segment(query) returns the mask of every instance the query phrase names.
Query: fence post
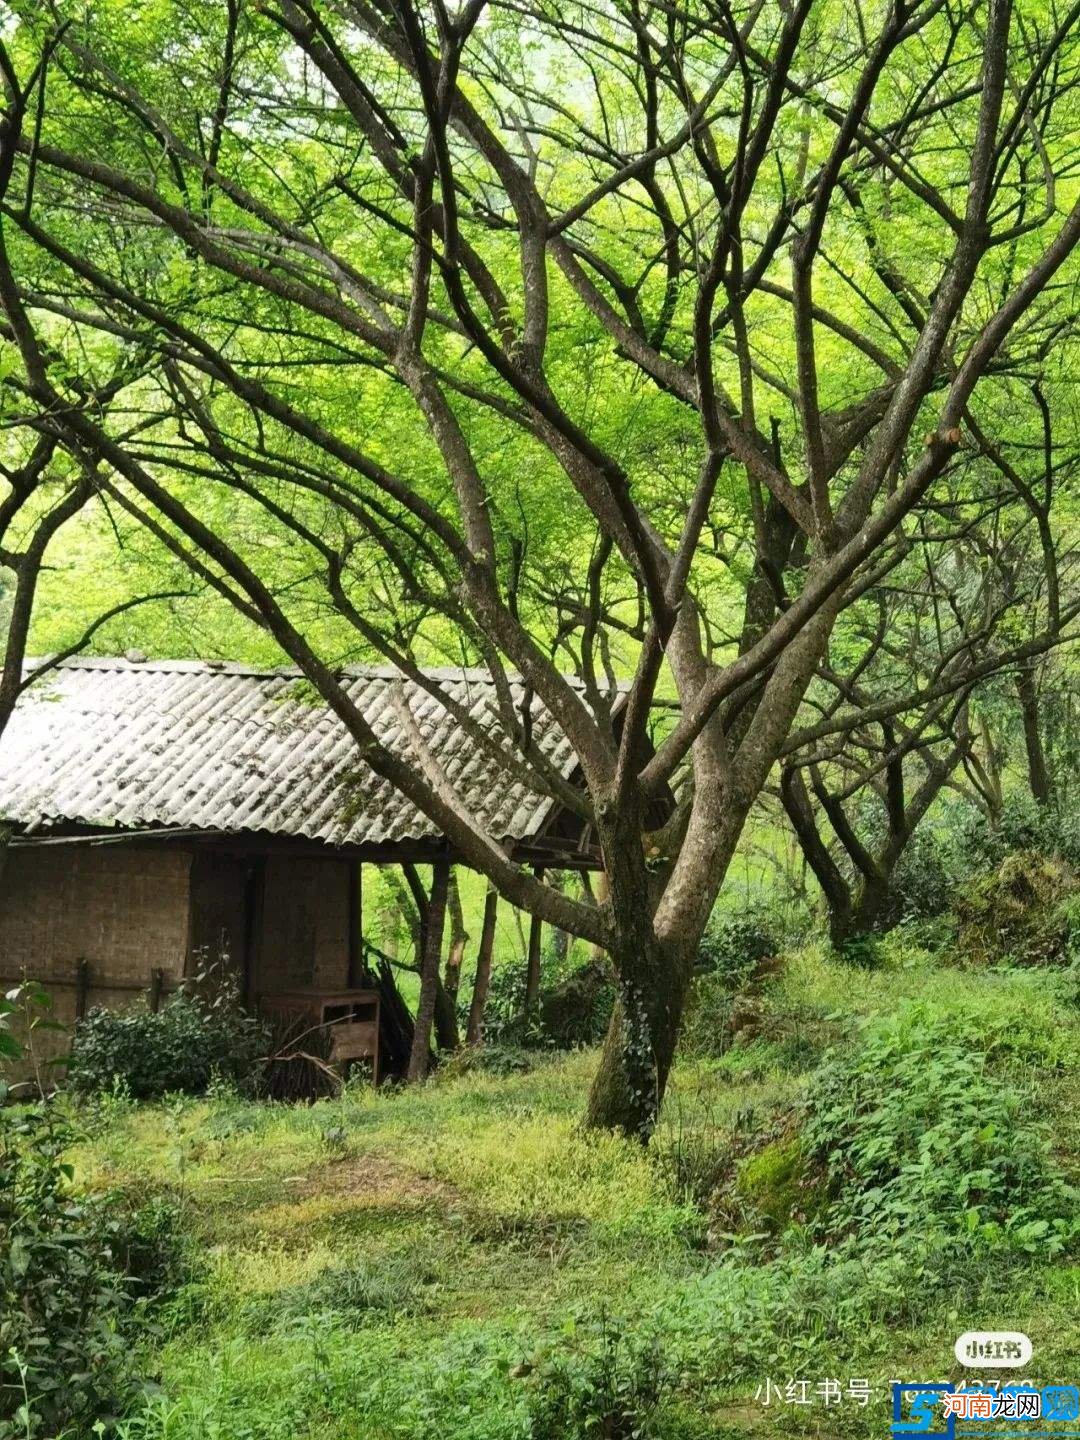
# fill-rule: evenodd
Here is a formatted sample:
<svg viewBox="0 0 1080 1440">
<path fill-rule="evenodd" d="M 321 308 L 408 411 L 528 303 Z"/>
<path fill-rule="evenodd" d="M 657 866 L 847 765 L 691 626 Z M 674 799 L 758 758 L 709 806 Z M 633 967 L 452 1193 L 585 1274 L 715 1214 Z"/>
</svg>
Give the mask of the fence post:
<svg viewBox="0 0 1080 1440">
<path fill-rule="evenodd" d="M 150 995 L 150 1009 L 152 1013 L 157 1013 L 160 1008 L 164 982 L 164 968 L 158 967 L 151 970 Z"/>
</svg>

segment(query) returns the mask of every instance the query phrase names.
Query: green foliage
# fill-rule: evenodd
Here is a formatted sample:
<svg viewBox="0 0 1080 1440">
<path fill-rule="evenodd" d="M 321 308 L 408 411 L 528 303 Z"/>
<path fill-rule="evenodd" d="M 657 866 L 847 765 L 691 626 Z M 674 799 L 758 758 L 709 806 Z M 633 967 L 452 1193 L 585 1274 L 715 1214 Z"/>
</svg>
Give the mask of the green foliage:
<svg viewBox="0 0 1080 1440">
<path fill-rule="evenodd" d="M 839 947 L 840 958 L 846 963 L 864 969 L 875 969 L 883 962 L 883 951 L 879 938 L 873 934 L 861 934 L 849 937 Z"/>
<path fill-rule="evenodd" d="M 347 1263 L 330 1266 L 305 1282 L 260 1298 L 247 1307 L 245 1319 L 252 1332 L 266 1334 L 276 1330 L 288 1330 L 319 1315 L 329 1324 L 358 1327 L 375 1320 L 386 1320 L 424 1311 L 426 1293 L 444 1277 L 426 1255 L 400 1253 L 388 1256 L 358 1257 Z"/>
<path fill-rule="evenodd" d="M 11 991 L 0 999 L 0 1060 L 10 1060 L 20 1058 L 22 1053 L 22 1046 L 11 1031 L 12 1019 L 17 1013 L 17 1007 Z"/>
<path fill-rule="evenodd" d="M 37 980 L 26 980 L 0 996 L 0 1063 L 22 1059 L 27 1052 L 32 1055 L 35 1035 L 40 1031 L 62 1031 L 64 1027 L 51 1018 L 52 996 Z M 0 1081 L 0 1103 L 6 1093 Z"/>
<path fill-rule="evenodd" d="M 719 972 L 694 977 L 680 1035 L 679 1054 L 686 1058 L 723 1060 L 725 1073 L 742 1079 L 774 1069 L 804 1070 L 814 1065 L 835 1035 L 837 1018 L 815 1001 L 786 986 L 782 969 L 778 966 L 775 973 L 760 975 L 740 993 L 732 993 L 727 979 Z"/>
<path fill-rule="evenodd" d="M 737 1194 L 758 1226 L 774 1234 L 782 1233 L 791 1223 L 804 1223 L 820 1206 L 822 1195 L 818 1178 L 808 1164 L 802 1138 L 789 1136 L 774 1141 L 749 1158 L 740 1168 L 736 1185 Z"/>
<path fill-rule="evenodd" d="M 76 1094 L 89 1095 L 112 1091 L 119 1082 L 134 1099 L 154 1099 L 173 1092 L 203 1094 L 216 1075 L 250 1088 L 257 1080 L 268 1043 L 265 1027 L 230 998 L 209 1000 L 177 994 L 156 1013 L 146 1009 L 122 1012 L 95 1007 L 76 1028 L 68 1069 L 68 1084 Z"/>
<path fill-rule="evenodd" d="M 699 970 L 720 975 L 732 990 L 739 988 L 748 980 L 763 960 L 776 955 L 780 946 L 779 937 L 763 910 L 751 910 L 741 914 L 713 914 L 699 946 L 697 965 Z"/>
<path fill-rule="evenodd" d="M 524 1047 L 490 1043 L 486 1041 L 480 1046 L 463 1046 L 440 1061 L 437 1077 L 440 1081 L 451 1080 L 472 1072 L 501 1076 L 529 1073 L 536 1061 L 535 1051 Z"/>
<path fill-rule="evenodd" d="M 602 1312 L 597 1319 L 579 1324 L 571 1321 L 565 1328 L 565 1340 L 544 1356 L 530 1377 L 529 1440 L 566 1440 L 570 1437 L 596 1437 L 600 1440 L 647 1440 L 656 1435 L 661 1405 L 673 1381 L 656 1338 L 629 1331 Z"/>
<path fill-rule="evenodd" d="M 72 1186 L 73 1167 L 65 1157 L 74 1137 L 71 1126 L 52 1102 L 20 1110 L 0 1110 L 0 1438 L 6 1440 L 89 1435 L 96 1421 L 115 1415 L 133 1402 L 139 1391 L 131 1345 L 138 1296 L 150 1299 L 178 1279 L 176 1212 L 163 1203 L 150 1203 L 128 1216 L 116 1198 L 80 1196 Z"/>
<path fill-rule="evenodd" d="M 680 1054 L 717 1058 L 726 1052 L 737 1035 L 745 1032 L 746 1039 L 756 1032 L 767 1007 L 759 997 L 780 963 L 771 964 L 780 950 L 780 938 L 762 910 L 752 909 L 741 915 L 714 913 L 699 946 L 696 970 L 680 1034 Z"/>
<path fill-rule="evenodd" d="M 970 806 L 953 807 L 950 818 L 958 869 L 968 873 L 997 868 L 1011 854 L 1021 851 L 1032 851 L 1063 860 L 1070 865 L 1080 868 L 1080 810 L 1075 806 L 1036 803 L 1029 793 L 1018 791 L 1009 794 L 996 824 L 989 824 L 984 814 Z"/>
<path fill-rule="evenodd" d="M 925 822 L 908 841 L 894 873 L 891 886 L 893 903 L 888 919 L 893 923 L 911 920 L 929 920 L 946 913 L 952 900 L 955 883 L 955 867 L 952 849 L 944 831 Z"/>
<path fill-rule="evenodd" d="M 707 1211 L 716 1192 L 731 1177 L 736 1153 L 736 1137 L 730 1126 L 724 1126 L 711 1113 L 691 1118 L 680 1110 L 673 1124 L 668 1121 L 657 1133 L 650 1146 L 651 1160 L 671 1192 L 679 1202 Z"/>
<path fill-rule="evenodd" d="M 493 969 L 485 1014 L 485 1038 L 497 1047 L 512 1051 L 523 1046 L 562 1050 L 599 1043 L 607 1028 L 614 1000 L 614 987 L 604 967 L 591 962 L 576 966 L 546 951 L 542 958 L 540 996 L 535 1014 L 528 1022 L 524 1017 L 525 997 L 525 972 L 522 964 L 505 964 Z"/>
<path fill-rule="evenodd" d="M 1035 1079 L 1065 1160 L 1079 1154 L 1074 1114 L 1080 1051 L 1059 994 L 1062 973 L 948 967 L 924 950 L 902 960 L 892 936 L 882 968 L 855 973 L 822 944 L 791 955 L 761 989 L 761 1031 L 717 1060 L 682 1060 L 650 1150 L 614 1137 L 581 1135 L 577 1119 L 595 1055 L 530 1053 L 527 1073 L 443 1072 L 437 1084 L 376 1094 L 365 1088 L 305 1107 L 258 1104 L 225 1092 L 167 1107 L 102 1098 L 93 1137 L 78 1155 L 91 1183 L 122 1184 L 127 1195 L 182 1176 L 185 1224 L 199 1234 L 200 1273 L 158 1317 L 162 1390 L 120 1425 L 125 1440 L 204 1440 L 214 1435 L 284 1440 L 311 1433 L 329 1440 L 520 1440 L 551 1414 L 567 1440 L 584 1440 L 621 1414 L 607 1400 L 634 1390 L 632 1349 L 653 1354 L 668 1380 L 655 1408 L 638 1417 L 663 1440 L 785 1433 L 752 1396 L 765 1375 L 870 1375 L 876 1397 L 867 1411 L 837 1410 L 835 1432 L 861 1440 L 886 1432 L 885 1383 L 899 1363 L 928 1374 L 961 1330 L 1006 1312 L 1032 1335 L 1048 1373 L 1066 1372 L 1076 1356 L 1075 1264 L 1046 1237 L 966 1232 L 964 1218 L 913 1208 L 910 1220 L 883 1230 L 895 1208 L 895 1184 L 845 1162 L 851 1184 L 835 1187 L 822 1156 L 808 1156 L 802 1103 L 839 1064 L 838 1103 L 857 1090 L 873 1142 L 886 1143 L 890 1104 L 932 1129 L 940 1075 L 921 1087 L 917 1072 L 945 1044 L 971 1059 L 982 1082 L 1012 1094 L 1019 1108 L 979 1155 L 1034 1155 L 1034 1179 L 1022 1181 L 1035 1210 L 1067 1215 L 1040 1188 L 1053 1166 L 1028 1140 Z M 883 1062 L 874 1035 L 900 1027 L 916 1051 L 903 1065 Z M 940 1117 L 963 1156 L 969 1143 L 952 1085 Z M 620 1339 L 619 1382 L 602 1383 L 603 1325 Z M 846 1229 L 833 1207 L 870 1188 L 882 1191 Z M 819 1077 L 806 1076 L 827 1035 L 835 1049 Z M 812 1045 L 794 1062 L 798 1026 Z M 845 1155 L 861 1142 L 843 1134 L 836 1148 Z M 327 1139 L 343 1131 L 347 1158 Z M 949 1148 L 938 1128 L 935 1155 Z"/>
<path fill-rule="evenodd" d="M 916 1004 L 871 1027 L 854 1051 L 832 1054 L 814 1078 L 808 1098 L 803 1136 L 807 1164 L 823 1170 L 830 1199 L 819 1226 L 823 1237 L 857 1236 L 865 1243 L 882 1247 L 910 1236 L 941 1236 L 968 1246 L 1058 1252 L 1074 1238 L 1077 1195 L 1056 1169 L 1046 1135 L 1028 1118 L 1025 1096 L 993 1073 L 975 1037 Z"/>
</svg>

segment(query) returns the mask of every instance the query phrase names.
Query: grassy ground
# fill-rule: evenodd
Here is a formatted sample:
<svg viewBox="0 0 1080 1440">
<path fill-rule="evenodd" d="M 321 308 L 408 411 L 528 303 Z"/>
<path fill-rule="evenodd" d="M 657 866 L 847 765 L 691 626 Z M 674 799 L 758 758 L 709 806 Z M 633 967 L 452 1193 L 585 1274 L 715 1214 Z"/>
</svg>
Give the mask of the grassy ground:
<svg viewBox="0 0 1080 1440">
<path fill-rule="evenodd" d="M 951 1344 L 965 1328 L 1025 1329 L 1036 1345 L 1032 1372 L 1041 1381 L 1080 1379 L 1080 1266 L 1064 1254 L 987 1249 L 944 1276 L 848 1248 L 841 1263 L 796 1223 L 763 1240 L 709 1190 L 734 1195 L 727 1158 L 756 1134 L 788 1126 L 825 1047 L 857 1045 L 861 1028 L 918 1000 L 932 1021 L 947 1016 L 987 1037 L 1028 1113 L 1050 1126 L 1057 1164 L 1073 1175 L 1080 1155 L 1080 1047 L 1047 973 L 976 973 L 937 965 L 915 946 L 898 943 L 881 971 L 854 970 L 811 950 L 793 958 L 763 999 L 756 1036 L 715 1059 L 686 1059 L 679 1065 L 652 1153 L 608 1137 L 584 1136 L 577 1125 L 594 1058 L 588 1053 L 544 1060 L 527 1074 L 445 1073 L 422 1089 L 378 1096 L 360 1090 L 306 1109 L 255 1105 L 226 1096 L 146 1108 L 106 1102 L 91 1117 L 92 1133 L 75 1158 L 84 1183 L 175 1196 L 192 1242 L 190 1283 L 162 1310 L 148 1363 L 161 1387 L 126 1434 L 172 1440 L 310 1437 L 372 1440 L 624 1434 L 565 1418 L 604 1407 L 645 1412 L 661 1437 L 887 1434 L 887 1382 L 956 1377 Z M 769 1382 L 783 1390 L 789 1380 L 809 1380 L 809 1405 L 755 1396 Z M 844 1399 L 826 1408 L 816 1384 L 839 1379 Z M 872 1396 L 865 1406 L 848 1394 L 849 1380 L 869 1380 Z"/>
</svg>

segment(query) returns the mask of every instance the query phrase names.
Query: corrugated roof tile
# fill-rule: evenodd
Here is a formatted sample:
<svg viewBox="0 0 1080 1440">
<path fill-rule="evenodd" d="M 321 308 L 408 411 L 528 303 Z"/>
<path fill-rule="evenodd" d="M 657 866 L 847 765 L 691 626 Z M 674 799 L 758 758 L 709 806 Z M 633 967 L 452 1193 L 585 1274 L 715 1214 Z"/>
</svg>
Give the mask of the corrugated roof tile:
<svg viewBox="0 0 1080 1440">
<path fill-rule="evenodd" d="M 300 672 L 187 661 L 140 661 L 102 658 L 67 660 L 25 691 L 0 742 L 0 817 L 17 824 L 70 823 L 123 828 L 173 827 L 227 832 L 260 831 L 350 845 L 435 837 L 437 827 L 365 764 L 343 723 L 327 708 L 296 692 Z M 354 667 L 342 674 L 348 692 L 384 745 L 417 764 L 394 708 L 393 689 L 401 684 L 422 735 L 473 816 L 501 841 L 535 837 L 554 804 L 468 735 L 438 699 L 388 667 Z M 439 669 L 426 672 L 508 749 L 491 680 L 482 671 Z M 565 777 L 575 770 L 575 755 L 560 729 L 534 695 L 531 701 L 533 740 Z M 515 703 L 525 698 L 521 683 L 510 680 Z"/>
</svg>

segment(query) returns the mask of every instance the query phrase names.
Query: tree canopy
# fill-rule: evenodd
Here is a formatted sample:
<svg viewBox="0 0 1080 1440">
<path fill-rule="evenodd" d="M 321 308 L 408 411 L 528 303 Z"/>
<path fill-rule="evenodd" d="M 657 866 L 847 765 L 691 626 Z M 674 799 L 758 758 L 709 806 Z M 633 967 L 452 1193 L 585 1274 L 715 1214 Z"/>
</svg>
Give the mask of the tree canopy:
<svg viewBox="0 0 1080 1440">
<path fill-rule="evenodd" d="M 543 1 L 251 0 L 16 4 L 0 60 L 6 98 L 0 141 L 2 395 L 11 446 L 55 446 L 114 534 L 142 530 L 169 585 L 211 591 L 295 662 L 351 731 L 365 760 L 438 822 L 452 850 L 516 904 L 611 951 L 620 998 L 589 1107 L 592 1120 L 647 1135 L 669 1071 L 696 946 L 750 810 L 780 760 L 797 814 L 822 745 L 877 747 L 855 778 L 894 777 L 908 753 L 951 772 L 971 749 L 968 697 L 989 674 L 1027 667 L 1071 635 L 1077 610 L 1070 558 L 1075 437 L 1078 5 L 933 0 L 547 3 Z M 533 782 L 578 813 L 599 838 L 611 894 L 595 906 L 542 882 L 484 833 L 415 734 L 413 765 L 381 748 L 336 678 L 343 661 L 381 656 L 430 689 L 421 665 L 435 656 L 485 664 L 501 687 L 504 726 Z M 513 669 L 554 715 L 575 747 L 583 788 L 550 771 L 504 681 Z M 670 723 L 652 725 L 658 695 L 675 702 Z"/>
</svg>

